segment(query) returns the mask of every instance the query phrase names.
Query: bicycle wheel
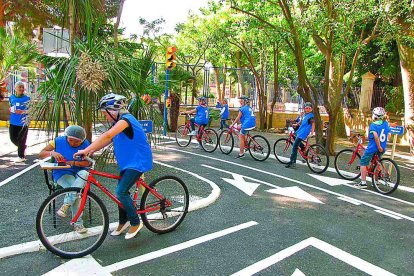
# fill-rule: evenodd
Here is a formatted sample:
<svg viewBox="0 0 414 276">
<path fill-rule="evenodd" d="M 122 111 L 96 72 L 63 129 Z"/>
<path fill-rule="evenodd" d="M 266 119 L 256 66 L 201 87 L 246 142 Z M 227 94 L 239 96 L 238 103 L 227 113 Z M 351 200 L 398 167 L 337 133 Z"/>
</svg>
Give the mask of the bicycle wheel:
<svg viewBox="0 0 414 276">
<path fill-rule="evenodd" d="M 201 145 L 203 149 L 207 152 L 211 153 L 215 151 L 218 145 L 218 136 L 215 130 L 208 128 L 206 129 L 205 129 L 201 138 Z"/>
<path fill-rule="evenodd" d="M 148 212 L 141 214 L 142 220 L 145 225 L 150 231 L 161 234 L 172 231 L 179 226 L 187 214 L 189 205 L 189 195 L 187 187 L 182 180 L 174 176 L 164 176 L 153 181 L 149 186 L 156 191 L 159 195 L 155 195 L 147 189 L 143 193 L 140 205 L 140 210 L 148 210 Z"/>
<path fill-rule="evenodd" d="M 359 153 L 354 154 L 354 150 L 349 149 L 345 149 L 341 151 L 335 156 L 334 165 L 337 172 L 342 178 L 349 180 L 353 180 L 357 179 L 360 175 L 360 157 Z"/>
<path fill-rule="evenodd" d="M 267 159 L 269 157 L 270 153 L 270 145 L 266 138 L 260 135 L 256 135 L 250 138 L 248 145 L 249 151 L 249 152 L 253 159 L 257 160 L 258 161 L 263 161 Z"/>
<path fill-rule="evenodd" d="M 187 147 L 191 141 L 192 137 L 192 136 L 189 135 L 190 131 L 190 129 L 185 126 L 187 125 L 182 125 L 178 127 L 176 132 L 175 135 L 176 140 L 177 144 L 181 147 Z"/>
<path fill-rule="evenodd" d="M 287 164 L 290 160 L 291 150 L 289 150 L 289 149 L 292 144 L 287 138 L 280 138 L 282 139 L 278 139 L 274 144 L 273 148 L 274 154 L 276 158 L 279 162 L 283 164 Z"/>
<path fill-rule="evenodd" d="M 36 228 L 39 239 L 48 250 L 57 255 L 64 258 L 78 258 L 89 254 L 96 250 L 102 243 L 106 237 L 108 231 L 109 223 L 108 213 L 102 201 L 92 192 L 88 192 L 87 200 L 85 206 L 84 211 L 81 217 L 84 227 L 87 228 L 87 232 L 83 234 L 78 234 L 70 223 L 72 216 L 76 214 L 77 210 L 75 206 L 79 206 L 82 193 L 80 188 L 66 188 L 58 191 L 49 196 L 42 204 L 37 214 L 36 221 Z M 64 203 L 66 197 L 75 197 L 76 199 L 72 205 L 69 214 L 65 217 L 58 216 L 56 212 Z M 49 211 L 49 206 L 52 211 Z"/>
<path fill-rule="evenodd" d="M 329 156 L 324 147 L 318 144 L 312 144 L 307 150 L 307 158 L 306 160 L 307 164 L 311 171 L 315 173 L 320 174 L 326 171 L 328 167 L 329 163 Z"/>
<path fill-rule="evenodd" d="M 233 149 L 234 145 L 234 138 L 232 134 L 228 130 L 224 130 L 220 133 L 219 140 L 219 147 L 221 152 L 227 155 L 231 153 Z"/>
<path fill-rule="evenodd" d="M 372 183 L 376 191 L 382 194 L 390 194 L 396 190 L 399 184 L 400 178 L 400 174 L 398 166 L 395 161 L 388 158 L 381 158 L 377 163 L 374 168 L 372 178 Z"/>
</svg>

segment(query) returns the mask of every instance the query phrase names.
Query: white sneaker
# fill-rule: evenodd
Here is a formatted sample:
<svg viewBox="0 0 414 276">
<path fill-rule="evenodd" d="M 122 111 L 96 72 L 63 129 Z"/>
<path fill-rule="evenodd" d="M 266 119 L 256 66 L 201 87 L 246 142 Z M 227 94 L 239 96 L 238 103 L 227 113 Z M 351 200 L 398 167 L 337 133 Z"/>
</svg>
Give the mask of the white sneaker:
<svg viewBox="0 0 414 276">
<path fill-rule="evenodd" d="M 56 212 L 57 215 L 64 218 L 65 217 L 66 217 L 69 210 L 70 206 L 69 204 L 63 204 L 60 209 Z"/>
<path fill-rule="evenodd" d="M 82 225 L 75 225 L 74 227 L 75 231 L 79 234 L 83 234 L 87 233 L 88 229 L 86 228 Z"/>
<path fill-rule="evenodd" d="M 197 133 L 195 130 L 193 132 L 192 130 L 190 134 L 189 132 L 189 136 L 193 136 L 198 134 Z"/>
</svg>

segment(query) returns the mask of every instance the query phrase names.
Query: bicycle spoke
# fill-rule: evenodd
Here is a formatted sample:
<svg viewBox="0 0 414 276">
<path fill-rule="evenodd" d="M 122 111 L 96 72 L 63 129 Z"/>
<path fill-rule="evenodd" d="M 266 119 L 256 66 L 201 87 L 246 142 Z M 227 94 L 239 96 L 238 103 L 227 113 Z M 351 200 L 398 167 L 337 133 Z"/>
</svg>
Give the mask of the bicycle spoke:
<svg viewBox="0 0 414 276">
<path fill-rule="evenodd" d="M 47 249 L 53 253 L 65 258 L 81 257 L 86 255 L 95 250 L 103 241 L 108 230 L 108 219 L 106 210 L 101 201 L 95 196 L 88 194 L 88 196 L 84 211 L 75 225 L 82 225 L 87 229 L 87 233 L 80 233 L 76 232 L 74 226 L 71 225 L 72 216 L 76 214 L 79 207 L 81 194 L 79 191 L 73 199 L 73 190 L 81 190 L 77 188 L 63 189 L 53 194 L 46 199 L 39 210 L 36 221 L 36 227 L 40 239 Z M 55 212 L 64 204 L 70 202 L 71 206 L 65 217 L 58 216 Z M 54 204 L 56 207 L 54 212 L 49 212 L 49 206 Z"/>
</svg>

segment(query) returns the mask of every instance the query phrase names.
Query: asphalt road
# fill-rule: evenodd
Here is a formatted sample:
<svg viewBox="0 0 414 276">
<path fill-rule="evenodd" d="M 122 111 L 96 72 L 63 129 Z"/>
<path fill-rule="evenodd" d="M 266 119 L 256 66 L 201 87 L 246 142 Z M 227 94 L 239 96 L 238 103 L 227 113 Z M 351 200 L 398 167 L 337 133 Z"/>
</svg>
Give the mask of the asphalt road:
<svg viewBox="0 0 414 276">
<path fill-rule="evenodd" d="M 77 261 L 63 260 L 44 250 L 0 258 L 0 273 L 4 275 L 40 275 L 64 267 L 64 271 L 90 275 L 94 271 L 98 276 L 108 272 L 117 275 L 229 275 L 236 273 L 240 275 L 360 275 L 368 274 L 377 275 L 395 274 L 400 275 L 413 275 L 414 243 L 413 229 L 414 217 L 414 193 L 398 190 L 389 197 L 380 195 L 371 189 L 361 190 L 353 188 L 351 184 L 339 184 L 337 174 L 327 171 L 323 182 L 315 177 L 306 166 L 298 165 L 296 169 L 287 169 L 272 158 L 262 162 L 255 161 L 249 156 L 241 160 L 234 159 L 238 152 L 226 156 L 217 151 L 209 154 L 192 147 L 180 148 L 171 142 L 154 150 L 155 168 L 145 177 L 152 179 L 165 174 L 179 175 L 185 181 L 193 198 L 204 198 L 210 194 L 212 187 L 200 177 L 214 182 L 221 190 L 220 197 L 208 206 L 189 213 L 185 220 L 174 232 L 163 235 L 157 235 L 145 229 L 131 241 L 108 236 L 103 245 L 81 264 Z M 0 254 L 5 252 L 8 247 L 36 240 L 34 222 L 37 209 L 47 195 L 43 177 L 38 167 L 0 186 L 0 236 Z M 18 167 L 12 163 L 0 173 L 1 181 L 29 166 L 29 162 Z M 111 223 L 117 219 L 115 205 L 108 203 Z M 402 180 L 412 176 L 412 171 L 406 169 L 402 174 Z M 107 171 L 116 171 L 116 166 L 107 166 Z M 406 160 L 404 166 L 409 168 L 413 165 Z"/>
</svg>

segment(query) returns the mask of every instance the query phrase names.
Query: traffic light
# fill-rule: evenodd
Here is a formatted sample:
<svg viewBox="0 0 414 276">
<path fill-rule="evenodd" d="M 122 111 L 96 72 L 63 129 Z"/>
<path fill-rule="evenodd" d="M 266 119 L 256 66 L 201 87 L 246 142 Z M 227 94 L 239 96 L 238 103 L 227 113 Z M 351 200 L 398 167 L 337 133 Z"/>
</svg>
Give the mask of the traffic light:
<svg viewBox="0 0 414 276">
<path fill-rule="evenodd" d="M 167 48 L 166 61 L 166 68 L 169 70 L 171 70 L 176 67 L 176 53 L 175 55 L 176 50 L 177 50 L 175 46 L 170 46 Z"/>
<path fill-rule="evenodd" d="M 166 108 L 171 108 L 171 100 L 169 96 L 166 100 Z"/>
</svg>

